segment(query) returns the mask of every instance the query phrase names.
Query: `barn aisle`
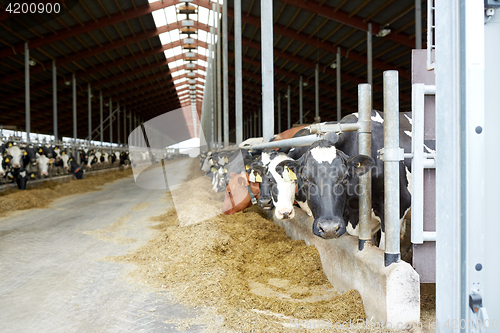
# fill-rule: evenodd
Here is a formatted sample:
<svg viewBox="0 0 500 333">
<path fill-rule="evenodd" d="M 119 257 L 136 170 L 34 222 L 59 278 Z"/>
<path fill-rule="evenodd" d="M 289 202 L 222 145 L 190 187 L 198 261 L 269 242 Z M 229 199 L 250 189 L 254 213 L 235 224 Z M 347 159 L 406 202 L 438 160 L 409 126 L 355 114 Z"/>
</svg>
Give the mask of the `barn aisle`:
<svg viewBox="0 0 500 333">
<path fill-rule="evenodd" d="M 131 265 L 101 260 L 107 256 L 122 255 L 140 246 L 153 237 L 155 232 L 147 227 L 156 224 L 148 218 L 165 213 L 172 205 L 164 190 L 148 190 L 137 187 L 131 176 L 106 185 L 100 191 L 66 197 L 54 201 L 49 208 L 17 212 L 12 216 L 0 219 L 0 332 L 164 332 L 177 331 L 176 327 L 163 322 L 170 320 L 179 320 L 196 317 L 198 310 L 172 303 L 167 293 L 147 289 L 143 285 L 131 280 L 127 275 L 132 269 Z M 183 159 L 170 162 L 168 168 L 180 176 L 197 160 Z M 194 332 L 202 330 L 202 326 L 190 326 L 187 331 Z"/>
</svg>

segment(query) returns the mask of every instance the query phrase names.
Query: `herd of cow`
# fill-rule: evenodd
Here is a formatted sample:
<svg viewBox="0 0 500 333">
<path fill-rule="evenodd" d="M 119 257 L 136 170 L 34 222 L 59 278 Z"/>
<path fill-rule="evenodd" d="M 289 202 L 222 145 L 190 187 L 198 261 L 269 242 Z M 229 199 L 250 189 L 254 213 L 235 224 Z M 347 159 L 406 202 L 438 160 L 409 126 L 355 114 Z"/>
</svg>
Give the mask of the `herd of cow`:
<svg viewBox="0 0 500 333">
<path fill-rule="evenodd" d="M 100 151 L 91 149 L 83 148 L 77 150 L 78 156 L 73 156 L 69 148 L 63 148 L 49 144 L 36 145 L 31 143 L 17 143 L 12 141 L 8 141 L 0 144 L 0 181 L 4 183 L 9 182 L 13 182 L 17 183 L 19 189 L 26 189 L 26 183 L 31 180 L 65 174 L 72 174 L 78 179 L 82 179 L 85 171 L 94 168 L 109 167 L 116 163 L 120 165 L 130 164 L 128 152 L 110 151 Z"/>
<path fill-rule="evenodd" d="M 372 174 L 372 219 L 370 227 L 374 236 L 381 229 L 379 244 L 380 248 L 385 248 L 384 201 L 384 162 L 376 156 L 378 152 L 383 146 L 383 113 L 372 110 L 372 139 L 371 156 L 358 154 L 358 132 L 341 132 L 336 136 L 318 141 L 309 146 L 284 149 L 254 150 L 241 148 L 236 151 L 207 152 L 200 155 L 201 170 L 212 178 L 213 190 L 217 192 L 225 191 L 223 210 L 224 214 L 232 214 L 255 204 L 265 209 L 274 209 L 274 216 L 279 219 L 294 218 L 297 205 L 314 218 L 313 231 L 315 235 L 326 239 L 337 238 L 347 232 L 352 235 L 359 235 L 358 221 L 359 217 L 359 194 L 358 177 L 368 172 Z M 401 236 L 404 236 L 405 228 L 404 218 L 410 207 L 411 201 L 411 161 L 406 159 L 400 162 L 400 200 Z M 400 145 L 407 154 L 411 151 L 411 112 L 400 113 Z M 277 135 L 274 141 L 311 134 L 309 125 L 291 129 Z M 359 120 L 356 112 L 341 119 L 340 123 L 354 123 Z M 424 146 L 428 153 L 433 152 L 433 142 L 427 142 Z"/>
</svg>

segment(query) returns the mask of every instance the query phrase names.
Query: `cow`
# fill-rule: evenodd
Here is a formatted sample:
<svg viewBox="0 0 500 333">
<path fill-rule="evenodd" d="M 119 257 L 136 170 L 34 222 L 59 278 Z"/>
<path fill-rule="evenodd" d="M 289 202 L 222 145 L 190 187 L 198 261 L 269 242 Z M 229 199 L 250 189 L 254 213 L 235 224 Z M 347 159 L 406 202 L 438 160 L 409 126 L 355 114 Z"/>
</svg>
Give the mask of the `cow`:
<svg viewBox="0 0 500 333">
<path fill-rule="evenodd" d="M 37 170 L 36 153 L 37 149 L 36 148 L 33 144 L 29 144 L 24 147 L 24 151 L 22 159 L 23 165 L 23 167 L 29 171 L 33 171 L 33 172 Z"/>
<path fill-rule="evenodd" d="M 82 179 L 84 174 L 84 170 L 80 166 L 75 160 L 73 157 L 70 157 L 68 161 L 69 161 L 69 165 L 70 171 L 75 177 L 77 179 Z"/>
<path fill-rule="evenodd" d="M 26 186 L 27 182 L 31 179 L 32 180 L 36 178 L 36 174 L 34 172 L 30 172 L 24 168 L 19 168 L 13 170 L 12 174 L 13 180 L 14 178 L 17 184 L 19 190 L 26 190 Z"/>
<path fill-rule="evenodd" d="M 5 176 L 6 172 L 7 165 L 6 164 L 4 160 L 3 154 L 0 154 L 0 178 L 3 178 Z"/>
<path fill-rule="evenodd" d="M 37 164 L 40 176 L 43 177 L 47 177 L 49 176 L 48 172 L 49 170 L 49 166 L 51 163 L 51 159 L 50 159 L 45 155 L 41 155 L 37 154 Z"/>
<path fill-rule="evenodd" d="M 298 160 L 281 162 L 277 167 L 277 172 L 282 173 L 286 167 L 294 172 L 301 179 L 306 198 L 314 218 L 313 231 L 315 235 L 326 239 L 339 237 L 347 231 L 347 220 L 351 225 L 351 230 L 356 231 L 359 219 L 358 202 L 359 196 L 356 192 L 359 176 L 371 171 L 372 179 L 372 206 L 373 212 L 381 221 L 382 234 L 385 230 L 384 219 L 384 176 L 383 161 L 371 158 L 377 156 L 377 151 L 383 148 L 383 114 L 372 110 L 372 147 L 371 156 L 358 155 L 358 137 L 356 132 L 343 132 L 339 135 L 336 144 L 326 140 L 319 141 L 310 146 L 307 150 Z M 404 162 L 400 162 L 400 217 L 404 216 L 411 203 L 411 197 L 408 189 Z M 411 146 L 411 138 L 406 134 L 401 137 L 400 145 L 409 153 Z M 341 123 L 355 123 L 358 119 L 356 114 L 352 114 L 342 118 Z"/>
<path fill-rule="evenodd" d="M 223 206 L 223 214 L 230 215 L 243 210 L 255 203 L 260 194 L 258 183 L 249 182 L 248 174 L 246 171 L 238 174 L 233 172 L 230 175 L 230 180 L 227 186 Z"/>
<path fill-rule="evenodd" d="M 5 153 L 10 156 L 10 166 L 13 168 L 20 168 L 22 165 L 22 160 L 23 152 L 20 148 L 19 146 L 13 144 L 13 142 L 8 142 L 6 146 Z"/>
</svg>

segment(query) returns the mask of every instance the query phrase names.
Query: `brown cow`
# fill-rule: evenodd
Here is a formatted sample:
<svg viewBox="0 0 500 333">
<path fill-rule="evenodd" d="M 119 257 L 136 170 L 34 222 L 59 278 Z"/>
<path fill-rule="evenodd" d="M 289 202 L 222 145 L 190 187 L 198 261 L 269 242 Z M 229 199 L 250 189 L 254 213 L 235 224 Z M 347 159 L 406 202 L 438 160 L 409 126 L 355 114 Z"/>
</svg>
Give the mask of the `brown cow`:
<svg viewBox="0 0 500 333">
<path fill-rule="evenodd" d="M 243 210 L 248 207 L 252 206 L 252 200 L 248 190 L 249 185 L 255 198 L 260 197 L 259 183 L 249 182 L 247 173 L 243 172 L 239 174 L 232 172 L 230 175 L 230 179 L 229 183 L 226 188 L 226 192 L 224 201 L 223 206 L 223 211 L 225 215 L 230 215 Z"/>
</svg>

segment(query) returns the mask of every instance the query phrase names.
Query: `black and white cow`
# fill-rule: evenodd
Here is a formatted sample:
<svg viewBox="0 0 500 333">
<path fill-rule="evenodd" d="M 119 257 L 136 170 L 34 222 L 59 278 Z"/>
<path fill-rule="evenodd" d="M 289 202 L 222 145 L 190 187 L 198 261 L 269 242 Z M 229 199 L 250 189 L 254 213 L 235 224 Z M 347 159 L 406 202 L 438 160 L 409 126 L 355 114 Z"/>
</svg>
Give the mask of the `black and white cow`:
<svg viewBox="0 0 500 333">
<path fill-rule="evenodd" d="M 36 175 L 35 172 L 30 172 L 24 168 L 16 168 L 18 169 L 13 169 L 12 174 L 13 179 L 15 180 L 18 186 L 18 189 L 22 190 L 26 190 L 27 181 L 36 179 Z"/>
<path fill-rule="evenodd" d="M 320 141 L 312 145 L 307 150 L 297 161 L 285 161 L 279 164 L 277 172 L 283 172 L 285 166 L 294 171 L 304 184 L 303 188 L 310 208 L 314 217 L 313 234 L 323 238 L 337 238 L 346 232 L 349 220 L 351 233 L 356 233 L 359 217 L 358 204 L 359 196 L 356 192 L 359 176 L 371 170 L 372 176 L 372 206 L 373 212 L 381 221 L 382 232 L 385 232 L 384 217 L 384 168 L 382 160 L 376 159 L 378 150 L 383 148 L 383 113 L 372 111 L 372 149 L 371 156 L 358 155 L 358 139 L 357 132 L 342 132 L 338 137 L 338 141 L 334 144 L 328 141 Z M 402 160 L 400 164 L 400 216 L 402 218 L 411 205 L 411 196 L 408 190 L 408 182 L 406 176 L 405 164 Z M 400 146 L 408 153 L 411 149 L 411 138 L 405 131 L 411 133 L 411 128 L 405 128 L 408 122 L 401 121 Z M 341 123 L 352 123 L 357 122 L 357 114 L 352 114 L 342 118 Z M 400 117 L 405 117 L 405 113 L 401 113 Z M 406 117 L 410 118 L 407 112 Z"/>
<path fill-rule="evenodd" d="M 84 174 L 84 172 L 83 168 L 79 165 L 73 157 L 70 157 L 68 161 L 69 165 L 70 171 L 76 178 L 77 179 L 82 179 Z"/>
</svg>

